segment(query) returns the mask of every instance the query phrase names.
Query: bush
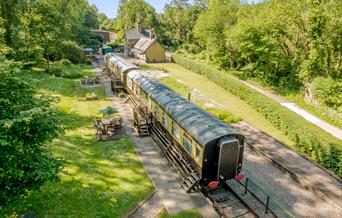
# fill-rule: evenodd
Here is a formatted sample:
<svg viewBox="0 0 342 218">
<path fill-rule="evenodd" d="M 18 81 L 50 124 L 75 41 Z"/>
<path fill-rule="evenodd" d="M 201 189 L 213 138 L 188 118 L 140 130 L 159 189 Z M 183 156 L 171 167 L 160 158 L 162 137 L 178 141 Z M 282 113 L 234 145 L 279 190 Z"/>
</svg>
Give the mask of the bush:
<svg viewBox="0 0 342 218">
<path fill-rule="evenodd" d="M 109 42 L 105 45 L 112 47 L 113 50 L 118 51 L 122 51 L 124 48 L 124 44 L 116 41 L 113 41 Z"/>
<path fill-rule="evenodd" d="M 216 108 L 210 107 L 206 107 L 205 110 L 206 110 L 210 113 L 217 117 L 219 119 L 228 124 L 238 122 L 242 120 L 241 117 L 235 116 L 230 112 L 229 111 Z"/>
<path fill-rule="evenodd" d="M 327 140 L 328 134 L 321 134 L 321 130 L 306 121 L 293 112 L 283 107 L 277 103 L 256 91 L 244 85 L 235 78 L 225 73 L 207 65 L 199 63 L 177 55 L 173 55 L 173 61 L 196 73 L 201 74 L 236 96 L 245 101 L 263 115 L 277 128 L 286 134 L 289 138 L 293 140 L 300 149 L 302 151 L 321 165 L 334 173 L 342 179 L 342 155 L 341 148 L 342 146 L 340 142 L 330 142 L 328 138 Z"/>
<path fill-rule="evenodd" d="M 60 77 L 64 75 L 63 71 L 60 67 L 54 66 L 52 66 L 48 68 L 44 71 L 47 73 L 51 75 L 53 75 L 57 77 Z"/>
<path fill-rule="evenodd" d="M 73 79 L 77 79 L 82 77 L 82 76 L 81 72 L 70 72 L 66 71 L 63 75 L 64 78 Z"/>
<path fill-rule="evenodd" d="M 327 78 L 319 77 L 314 80 L 312 84 L 314 97 L 318 102 L 328 107 L 335 109 L 338 113 L 342 113 L 342 80 L 334 80 L 330 78 Z"/>
<path fill-rule="evenodd" d="M 60 62 L 61 64 L 66 65 L 71 65 L 72 64 L 71 61 L 70 61 L 67 59 L 61 59 Z"/>
<path fill-rule="evenodd" d="M 72 41 L 63 41 L 63 43 L 61 45 L 61 49 L 63 56 L 64 59 L 67 59 L 74 63 L 81 63 L 83 59 L 83 50 L 76 42 Z"/>
</svg>

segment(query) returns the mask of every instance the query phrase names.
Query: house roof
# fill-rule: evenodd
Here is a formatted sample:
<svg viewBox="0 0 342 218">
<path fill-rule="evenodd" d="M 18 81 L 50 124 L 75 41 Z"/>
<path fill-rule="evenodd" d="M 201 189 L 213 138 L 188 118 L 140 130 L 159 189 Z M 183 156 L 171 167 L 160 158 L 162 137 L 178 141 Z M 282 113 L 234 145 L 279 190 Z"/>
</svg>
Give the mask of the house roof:
<svg viewBox="0 0 342 218">
<path fill-rule="evenodd" d="M 140 32 L 139 29 L 135 28 L 133 29 L 126 29 L 125 32 L 125 38 L 128 39 L 140 39 L 142 37 L 150 37 L 153 31 L 154 30 L 148 29 L 140 29 Z"/>
<path fill-rule="evenodd" d="M 128 39 L 138 39 L 142 37 L 143 37 L 145 36 L 136 29 L 126 29 L 125 32 L 125 38 Z"/>
<path fill-rule="evenodd" d="M 146 52 L 146 51 L 156 40 L 157 39 L 145 38 L 147 37 L 144 37 L 140 38 L 138 42 L 134 45 L 134 49 L 136 49 L 140 51 L 141 52 Z"/>
</svg>

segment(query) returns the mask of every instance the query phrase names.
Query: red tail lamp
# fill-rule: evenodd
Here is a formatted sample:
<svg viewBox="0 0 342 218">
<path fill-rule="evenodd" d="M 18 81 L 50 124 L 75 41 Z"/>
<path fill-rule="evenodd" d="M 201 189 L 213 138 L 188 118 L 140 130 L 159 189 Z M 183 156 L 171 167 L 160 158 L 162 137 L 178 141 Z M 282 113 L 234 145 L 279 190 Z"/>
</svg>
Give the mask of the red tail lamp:
<svg viewBox="0 0 342 218">
<path fill-rule="evenodd" d="M 219 183 L 218 181 L 211 181 L 208 185 L 208 186 L 210 189 L 214 189 L 218 187 Z"/>
<path fill-rule="evenodd" d="M 244 174 L 240 174 L 236 176 L 235 175 L 235 179 L 238 181 L 240 181 L 245 177 Z"/>
</svg>

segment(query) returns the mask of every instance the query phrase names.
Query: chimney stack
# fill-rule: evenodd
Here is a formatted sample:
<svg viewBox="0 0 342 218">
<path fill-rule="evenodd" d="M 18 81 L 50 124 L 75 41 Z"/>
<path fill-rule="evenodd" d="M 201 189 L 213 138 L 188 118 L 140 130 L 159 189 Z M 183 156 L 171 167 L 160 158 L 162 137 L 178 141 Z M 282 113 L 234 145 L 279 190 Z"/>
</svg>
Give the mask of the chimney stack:
<svg viewBox="0 0 342 218">
<path fill-rule="evenodd" d="M 149 32 L 150 39 L 152 39 L 156 38 L 155 33 L 155 31 L 153 27 Z"/>
<path fill-rule="evenodd" d="M 142 33 L 142 28 L 140 20 L 138 20 L 136 24 L 136 28 L 138 32 Z"/>
</svg>

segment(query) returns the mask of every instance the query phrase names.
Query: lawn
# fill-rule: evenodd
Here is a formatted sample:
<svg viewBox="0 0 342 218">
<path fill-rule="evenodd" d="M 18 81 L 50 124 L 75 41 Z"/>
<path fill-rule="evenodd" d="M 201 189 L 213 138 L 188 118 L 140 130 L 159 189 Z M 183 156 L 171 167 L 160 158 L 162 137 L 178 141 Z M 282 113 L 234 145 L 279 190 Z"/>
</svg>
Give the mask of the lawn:
<svg viewBox="0 0 342 218">
<path fill-rule="evenodd" d="M 290 146 L 294 147 L 294 142 L 292 141 L 279 130 L 274 127 L 266 118 L 241 99 L 233 95 L 214 83 L 208 79 L 200 75 L 190 71 L 181 66 L 177 64 L 171 63 L 160 63 L 156 64 L 150 64 L 147 66 L 154 67 L 159 69 L 164 68 L 169 72 L 170 77 L 169 77 L 161 81 L 183 94 L 188 90 L 180 89 L 176 87 L 181 85 L 174 85 L 178 80 L 182 80 L 190 89 L 196 89 L 202 92 L 206 96 L 210 99 L 213 100 L 222 105 L 230 112 L 236 116 L 240 117 L 245 121 L 274 137 L 280 141 Z"/>
<path fill-rule="evenodd" d="M 53 154 L 57 157 L 61 157 L 67 162 L 60 175 L 60 182 L 48 182 L 39 190 L 31 192 L 28 196 L 7 207 L 0 213 L 0 217 L 5 216 L 15 217 L 24 211 L 33 210 L 41 217 L 122 217 L 132 209 L 142 200 L 149 195 L 154 188 L 137 155 L 130 140 L 126 137 L 112 141 L 100 142 L 96 141 L 92 121 L 94 116 L 100 108 L 110 105 L 109 101 L 105 99 L 104 91 L 100 87 L 91 89 L 81 89 L 78 80 L 74 80 L 54 77 L 41 72 L 35 72 L 33 76 L 37 82 L 40 93 L 52 94 L 61 98 L 58 107 L 64 112 L 65 135 L 60 137 L 53 142 L 52 147 Z M 85 95 L 90 92 L 95 92 L 101 99 L 93 101 L 80 101 L 79 96 Z"/>
<path fill-rule="evenodd" d="M 157 218 L 202 218 L 202 215 L 195 209 L 188 210 L 182 211 L 172 215 L 168 214 L 166 209 L 163 209 L 157 216 Z"/>
</svg>

